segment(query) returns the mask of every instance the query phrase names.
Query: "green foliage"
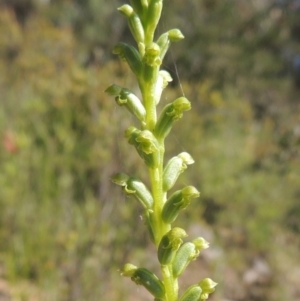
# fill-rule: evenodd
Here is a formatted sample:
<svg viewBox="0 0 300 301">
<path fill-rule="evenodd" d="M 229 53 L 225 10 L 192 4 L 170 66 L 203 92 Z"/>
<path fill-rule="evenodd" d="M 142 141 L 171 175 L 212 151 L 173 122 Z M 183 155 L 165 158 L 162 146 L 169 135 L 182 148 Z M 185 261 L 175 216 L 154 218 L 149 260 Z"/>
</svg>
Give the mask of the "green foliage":
<svg viewBox="0 0 300 301">
<path fill-rule="evenodd" d="M 76 43 L 69 28 L 57 28 L 42 18 L 31 18 L 24 28 L 19 25 L 10 10 L 1 11 L 0 35 L 4 36 L 10 27 L 15 34 L 12 39 L 2 39 L 1 52 L 8 55 L 1 56 L 1 74 L 6 74 L 1 79 L 2 102 L 0 135 L 1 139 L 0 212 L 0 229 L 1 241 L 0 250 L 9 280 L 16 280 L 22 277 L 50 285 L 50 290 L 54 290 L 60 299 L 67 298 L 74 299 L 84 297 L 93 300 L 105 292 L 105 286 L 98 286 L 99 280 L 108 276 L 103 272 L 113 267 L 113 262 L 117 257 L 120 262 L 126 255 L 126 243 L 130 227 L 125 226 L 119 231 L 108 226 L 114 219 L 116 224 L 128 215 L 133 208 L 127 206 L 114 213 L 114 218 L 108 218 L 115 203 L 115 197 L 107 198 L 110 189 L 109 176 L 112 172 L 106 165 L 110 160 L 113 164 L 122 164 L 111 157 L 111 151 L 117 152 L 113 140 L 106 138 L 123 136 L 119 129 L 110 127 L 111 115 L 117 120 L 122 118 L 121 113 L 112 113 L 116 105 L 103 94 L 103 85 L 108 85 L 111 77 L 117 78 L 120 73 L 120 65 L 108 64 L 105 69 L 99 68 L 84 69 L 76 59 Z M 125 245 L 125 253 L 112 245 L 121 243 Z M 11 57 L 12 47 L 15 55 Z"/>
</svg>

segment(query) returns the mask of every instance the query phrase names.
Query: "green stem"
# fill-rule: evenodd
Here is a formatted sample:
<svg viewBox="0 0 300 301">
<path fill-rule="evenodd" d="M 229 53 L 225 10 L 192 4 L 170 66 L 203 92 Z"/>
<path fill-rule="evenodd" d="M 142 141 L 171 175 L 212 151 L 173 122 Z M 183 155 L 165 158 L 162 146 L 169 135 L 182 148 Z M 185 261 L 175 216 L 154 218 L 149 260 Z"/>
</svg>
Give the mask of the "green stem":
<svg viewBox="0 0 300 301">
<path fill-rule="evenodd" d="M 163 206 L 166 200 L 166 194 L 163 190 L 162 184 L 163 182 L 163 169 L 164 147 L 164 142 L 160 141 L 159 155 L 160 155 L 159 165 L 154 168 L 149 169 L 152 192 L 154 200 L 154 204 L 152 217 L 153 217 L 151 222 L 153 229 L 155 242 L 157 249 L 162 237 L 171 229 L 171 225 L 164 222 L 161 217 Z M 178 297 L 178 284 L 177 279 L 174 279 L 172 272 L 172 265 L 161 265 L 161 270 L 164 284 L 166 292 L 166 301 L 176 301 Z"/>
<path fill-rule="evenodd" d="M 152 85 L 147 85 L 146 83 L 146 86 L 144 90 L 143 97 L 145 107 L 146 111 L 146 125 L 147 129 L 152 130 L 154 129 L 156 122 L 157 118 L 156 109 L 156 105 L 153 93 L 152 92 L 153 90 Z"/>
<path fill-rule="evenodd" d="M 146 112 L 146 128 L 151 131 L 154 129 L 157 119 L 156 104 L 160 101 L 156 99 L 155 90 L 157 82 L 159 70 L 159 66 L 149 66 L 146 64 L 144 64 L 144 71 L 143 78 L 139 79 L 139 86 L 141 91 Z"/>
<path fill-rule="evenodd" d="M 166 301 L 177 301 L 178 295 L 178 282 L 176 278 L 175 280 L 172 274 L 172 269 L 171 265 L 161 265 L 161 268 L 163 279 L 166 292 Z"/>
<path fill-rule="evenodd" d="M 163 166 L 164 146 L 162 145 L 159 150 L 160 154 L 159 166 L 154 167 L 149 169 L 150 178 L 153 198 L 154 200 L 154 204 L 152 218 L 152 225 L 155 239 L 155 243 L 158 248 L 159 244 L 163 235 L 167 233 L 171 228 L 170 224 L 166 224 L 161 217 L 163 206 L 166 200 L 166 196 L 163 191 L 162 184 L 163 170 Z"/>
<path fill-rule="evenodd" d="M 164 145 L 164 140 L 159 140 L 159 157 L 158 164 L 152 168 L 149 168 L 149 175 L 151 184 L 151 188 L 154 201 L 153 212 L 151 215 L 151 225 L 154 236 L 155 244 L 157 249 L 162 238 L 171 228 L 171 224 L 163 222 L 162 216 L 162 211 L 164 204 L 166 201 L 166 194 L 163 189 L 163 177 Z M 154 130 L 157 120 L 156 104 L 157 104 L 159 100 L 155 94 L 160 66 L 158 65 L 148 65 L 144 61 L 143 68 L 143 77 L 138 78 L 139 86 L 141 91 L 146 112 L 146 123 L 145 128 L 151 131 Z M 171 265 L 162 265 L 161 268 L 162 276 L 166 292 L 166 301 L 177 301 L 178 295 L 178 286 L 177 279 L 173 278 Z M 153 43 L 153 35 L 148 34 L 146 37 L 146 45 Z"/>
</svg>

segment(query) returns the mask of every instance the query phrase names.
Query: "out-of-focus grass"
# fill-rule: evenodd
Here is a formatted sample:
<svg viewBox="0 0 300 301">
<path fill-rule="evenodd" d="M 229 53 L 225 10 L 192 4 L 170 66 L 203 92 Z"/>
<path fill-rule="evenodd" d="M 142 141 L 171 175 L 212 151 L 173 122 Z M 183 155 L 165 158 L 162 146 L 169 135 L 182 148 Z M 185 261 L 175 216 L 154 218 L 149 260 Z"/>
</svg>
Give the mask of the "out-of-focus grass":
<svg viewBox="0 0 300 301">
<path fill-rule="evenodd" d="M 135 253 L 142 263 L 147 255 L 154 267 L 156 262 L 144 237 L 144 229 L 138 205 L 132 199 L 127 199 L 108 180 L 114 172 L 123 170 L 134 175 L 140 161 L 123 137 L 123 131 L 135 120 L 102 92 L 111 83 L 129 86 L 136 91 L 127 69 L 120 63 L 112 62 L 105 65 L 82 66 L 77 55 L 77 43 L 70 28 L 56 27 L 38 15 L 32 17 L 22 29 L 9 10 L 1 10 L 0 15 L 0 89 L 1 93 L 0 132 L 1 147 L 0 156 L 0 257 L 6 279 L 13 283 L 12 289 L 16 300 L 33 300 L 28 296 L 37 296 L 35 300 L 127 300 L 131 294 L 126 281 L 119 278 L 118 268 Z M 181 83 L 185 94 L 191 101 L 195 109 L 188 113 L 188 122 L 177 124 L 173 134 L 168 139 L 168 156 L 176 155 L 180 148 L 191 153 L 197 162 L 180 179 L 179 186 L 189 182 L 201 190 L 200 201 L 191 203 L 191 209 L 184 213 L 186 223 L 200 228 L 209 226 L 214 230 L 216 239 L 212 243 L 222 251 L 207 267 L 213 269 L 220 284 L 219 295 L 234 298 L 221 272 L 229 268 L 242 276 L 255 258 L 262 257 L 269 263 L 273 278 L 264 286 L 258 300 L 264 299 L 266 290 L 273 301 L 288 296 L 296 301 L 297 293 L 294 286 L 295 264 L 300 258 L 298 250 L 300 224 L 298 219 L 300 186 L 299 121 L 296 104 L 282 105 L 280 101 L 274 101 L 274 107 L 259 119 L 249 100 L 249 95 L 230 85 L 217 89 L 209 80 L 197 84 Z M 277 99 L 290 97 L 288 84 L 282 83 L 280 93 L 268 90 Z M 179 94 L 177 88 L 170 88 L 164 95 L 162 102 L 171 100 Z M 282 290 L 282 273 L 290 273 L 287 282 Z M 293 253 L 293 259 L 286 260 L 286 251 Z M 251 300 L 245 287 L 244 300 Z"/>
</svg>

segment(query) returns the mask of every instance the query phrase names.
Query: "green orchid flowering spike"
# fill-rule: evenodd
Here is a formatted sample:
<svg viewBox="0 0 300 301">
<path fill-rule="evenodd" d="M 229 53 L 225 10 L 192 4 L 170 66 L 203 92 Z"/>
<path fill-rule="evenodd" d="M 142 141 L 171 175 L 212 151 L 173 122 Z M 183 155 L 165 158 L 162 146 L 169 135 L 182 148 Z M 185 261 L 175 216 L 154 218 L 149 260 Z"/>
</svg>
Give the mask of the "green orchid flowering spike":
<svg viewBox="0 0 300 301">
<path fill-rule="evenodd" d="M 188 186 L 180 190 L 179 190 L 173 193 L 167 201 L 164 206 L 162 212 L 162 219 L 167 223 L 173 223 L 177 217 L 180 211 L 184 209 L 189 205 L 192 198 L 196 198 L 200 196 L 200 192 L 194 187 L 192 186 Z"/>
<path fill-rule="evenodd" d="M 159 261 L 162 265 L 166 265 L 172 262 L 174 259 L 177 251 L 181 245 L 183 243 L 182 238 L 186 237 L 187 235 L 184 229 L 177 227 L 175 227 L 162 237 L 161 241 L 158 248 L 158 257 Z"/>
<path fill-rule="evenodd" d="M 119 55 L 119 57 L 123 60 L 127 62 L 130 68 L 135 75 L 138 76 L 141 74 L 142 70 L 142 62 L 140 54 L 138 50 L 132 46 L 125 43 L 119 43 L 114 47 L 113 52 L 114 54 Z"/>
<path fill-rule="evenodd" d="M 184 97 L 180 97 L 173 102 L 165 106 L 160 115 L 154 131 L 157 138 L 160 139 L 164 139 L 168 135 L 171 130 L 174 123 L 176 121 L 181 118 L 182 118 L 184 110 L 185 111 L 187 111 L 191 109 L 191 103 Z"/>
<path fill-rule="evenodd" d="M 217 285 L 218 284 L 209 278 L 204 278 L 199 284 L 202 290 L 202 293 L 199 300 L 204 300 L 208 299 L 209 295 L 210 294 L 214 292 Z"/>
<path fill-rule="evenodd" d="M 193 158 L 187 153 L 183 152 L 169 160 L 163 171 L 163 187 L 164 191 L 167 191 L 171 189 L 174 185 L 179 176 L 187 167 L 187 165 L 193 164 L 194 162 Z"/>
<path fill-rule="evenodd" d="M 134 127 L 130 127 L 126 130 L 125 135 L 125 137 L 127 137 L 130 144 L 134 145 L 137 151 L 140 156 L 144 161 L 148 167 L 152 167 L 157 165 L 160 160 L 158 152 L 159 148 L 159 145 L 156 138 L 155 137 L 150 131 L 146 130 L 141 131 Z"/>
<path fill-rule="evenodd" d="M 135 283 L 139 285 L 143 285 L 154 297 L 159 298 L 163 298 L 165 295 L 165 290 L 163 282 L 153 273 L 148 270 L 144 268 L 137 268 L 134 272 L 131 278 Z"/>
<path fill-rule="evenodd" d="M 140 268 L 128 263 L 121 269 L 121 274 L 126 277 L 130 277 L 136 284 L 144 286 L 153 296 L 154 301 L 203 301 L 214 291 L 216 284 L 210 278 L 203 279 L 200 283 L 190 286 L 179 299 L 178 278 L 185 270 L 191 261 L 195 260 L 203 249 L 208 248 L 209 244 L 204 238 L 199 237 L 190 242 L 183 243 L 183 238 L 187 236 L 185 230 L 172 225 L 179 215 L 180 211 L 186 209 L 193 198 L 199 197 L 200 193 L 194 186 L 188 186 L 176 191 L 169 196 L 168 191 L 172 189 L 180 175 L 194 160 L 188 153 L 183 152 L 172 158 L 164 165 L 165 141 L 175 122 L 183 117 L 184 112 L 191 109 L 191 103 L 186 97 L 180 97 L 164 106 L 158 116 L 157 107 L 163 91 L 172 80 L 171 74 L 164 70 L 160 70 L 164 58 L 171 44 L 184 38 L 182 32 L 176 27 L 164 33 L 157 39 L 155 33 L 161 14 L 164 0 L 129 0 L 129 4 L 124 4 L 117 9 L 126 17 L 130 30 L 137 44 L 136 47 L 123 43 L 116 44 L 113 52 L 126 62 L 136 77 L 140 93 L 140 98 L 128 89 L 113 84 L 106 89 L 106 93 L 114 96 L 118 106 L 125 106 L 138 120 L 140 126 L 130 126 L 125 132 L 128 143 L 134 146 L 139 156 L 143 159 L 149 174 L 149 188 L 140 180 L 123 173 L 119 173 L 112 177 L 112 181 L 121 187 L 126 194 L 135 197 L 143 207 L 142 219 L 148 230 L 149 236 L 156 249 L 161 271 L 161 280 L 150 271 L 144 268 Z"/>
<path fill-rule="evenodd" d="M 144 124 L 145 124 L 146 111 L 145 108 L 138 97 L 129 90 L 125 88 L 121 88 L 121 87 L 114 84 L 106 88 L 105 92 L 113 96 L 116 96 L 115 99 L 118 105 L 123 106 L 124 106 Z"/>
<path fill-rule="evenodd" d="M 119 11 L 127 18 L 130 30 L 137 43 L 144 43 L 145 36 L 144 31 L 144 29 L 141 21 L 139 17 L 131 6 L 127 4 L 125 4 L 118 8 Z"/>
<path fill-rule="evenodd" d="M 198 301 L 201 295 L 202 291 L 201 287 L 198 286 L 200 285 L 192 285 L 186 290 L 179 300 L 180 301 Z"/>
<path fill-rule="evenodd" d="M 160 18 L 163 5 L 163 1 L 161 0 L 151 0 L 149 4 L 145 21 L 146 33 L 146 37 L 145 35 L 146 41 L 146 45 L 152 41 L 153 41 L 154 33 Z"/>
</svg>

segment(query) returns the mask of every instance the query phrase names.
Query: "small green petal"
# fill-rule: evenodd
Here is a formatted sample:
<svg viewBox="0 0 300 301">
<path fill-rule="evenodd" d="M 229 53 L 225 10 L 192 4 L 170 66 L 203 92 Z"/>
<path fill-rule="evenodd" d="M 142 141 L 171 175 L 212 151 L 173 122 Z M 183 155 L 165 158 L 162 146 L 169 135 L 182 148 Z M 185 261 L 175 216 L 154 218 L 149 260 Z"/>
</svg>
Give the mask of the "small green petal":
<svg viewBox="0 0 300 301">
<path fill-rule="evenodd" d="M 128 263 L 124 265 L 120 272 L 121 272 L 121 275 L 125 277 L 132 277 L 135 272 L 137 269 L 137 267 L 135 265 Z"/>
<path fill-rule="evenodd" d="M 171 42 L 176 42 L 181 40 L 185 37 L 184 36 L 180 30 L 178 29 L 173 29 L 168 31 L 168 36 Z"/>
<path fill-rule="evenodd" d="M 123 173 L 119 173 L 115 175 L 111 178 L 112 182 L 113 182 L 118 185 L 122 186 L 126 186 L 127 184 L 127 182 L 130 177 L 127 175 Z"/>
<path fill-rule="evenodd" d="M 200 237 L 195 239 L 194 238 L 193 243 L 198 251 L 202 251 L 201 250 L 209 248 L 209 244 L 204 238 Z"/>
<path fill-rule="evenodd" d="M 215 287 L 217 286 L 217 283 L 213 281 L 213 280 L 209 278 L 206 278 L 202 280 L 199 284 L 200 287 L 202 288 L 203 294 L 209 294 L 215 291 Z"/>
<path fill-rule="evenodd" d="M 184 229 L 177 227 L 175 227 L 162 237 L 161 241 L 158 248 L 158 257 L 159 261 L 162 265 L 166 265 L 172 262 L 173 261 L 177 251 L 181 245 L 183 243 L 182 238 L 187 236 L 187 235 Z"/>
</svg>

